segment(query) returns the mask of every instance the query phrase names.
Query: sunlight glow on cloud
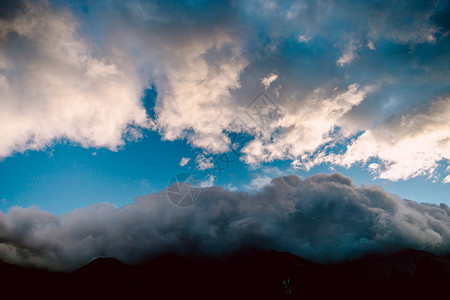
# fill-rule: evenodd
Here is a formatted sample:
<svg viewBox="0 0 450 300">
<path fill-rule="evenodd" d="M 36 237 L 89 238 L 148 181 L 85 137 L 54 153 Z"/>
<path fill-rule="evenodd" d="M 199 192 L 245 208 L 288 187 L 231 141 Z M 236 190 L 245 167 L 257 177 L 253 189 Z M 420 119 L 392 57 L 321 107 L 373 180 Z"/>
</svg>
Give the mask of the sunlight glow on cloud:
<svg viewBox="0 0 450 300">
<path fill-rule="evenodd" d="M 9 20 L 0 20 L 0 141 L 0 158 L 30 149 L 37 150 L 48 146 L 56 139 L 67 139 L 86 147 L 104 147 L 114 150 L 124 144 L 124 136 L 135 140 L 140 134 L 137 127 L 147 127 L 146 113 L 139 100 L 142 91 L 133 69 L 121 63 L 120 57 L 114 55 L 102 58 L 93 56 L 89 46 L 77 33 L 78 24 L 74 16 L 67 11 L 52 10 L 46 1 L 30 2 L 26 1 L 23 10 Z"/>
<path fill-rule="evenodd" d="M 360 136 L 351 144 L 343 155 L 332 155 L 322 158 L 334 164 L 349 166 L 357 162 L 366 162 L 371 158 L 378 158 L 384 167 L 377 170 L 378 176 L 383 179 L 396 180 L 405 180 L 417 176 L 434 174 L 439 162 L 450 159 L 450 139 L 449 135 L 450 123 L 450 97 L 437 99 L 425 111 L 412 114 L 402 115 L 388 122 L 367 131 Z"/>
<path fill-rule="evenodd" d="M 364 99 L 366 92 L 356 84 L 348 86 L 346 90 L 329 92 L 321 89 L 317 89 L 300 100 L 293 97 L 289 99 L 290 101 L 283 104 L 283 108 L 284 115 L 272 122 L 267 130 L 262 130 L 258 136 L 244 147 L 242 151 L 245 155 L 243 158 L 248 164 L 256 164 L 260 162 L 269 162 L 278 159 L 296 159 L 308 153 L 312 153 L 323 144 L 332 140 L 332 129 L 337 125 L 337 121 L 348 111 L 360 103 Z"/>
<path fill-rule="evenodd" d="M 230 133 L 245 133 L 255 138 L 241 149 L 243 162 L 253 166 L 278 160 L 290 160 L 295 167 L 308 169 L 323 162 L 347 167 L 378 158 L 379 168 L 369 170 L 377 177 L 392 180 L 403 180 L 422 175 L 432 176 L 439 165 L 449 161 L 448 57 L 449 29 L 442 17 L 442 3 L 416 1 L 413 6 L 403 1 L 387 4 L 306 1 L 301 3 L 286 1 L 241 1 L 232 5 L 220 1 L 195 4 L 173 1 L 106 1 L 104 6 L 89 5 L 89 15 L 43 1 L 23 1 L 23 9 L 0 19 L 0 158 L 14 153 L 45 148 L 56 140 L 68 140 L 86 147 L 105 147 L 114 151 L 128 140 L 140 138 L 142 127 L 159 132 L 164 140 L 184 140 L 194 147 L 213 153 L 230 152 Z M 152 119 L 148 118 L 140 99 L 148 86 L 153 86 L 157 94 Z M 272 105 L 248 106 L 263 88 Z M 197 156 L 196 162 L 200 169 L 210 168 L 212 164 Z M 254 119 L 268 117 L 272 119 L 261 126 Z M 268 116 L 253 116 L 249 112 L 253 109 Z M 340 143 L 348 145 L 336 151 L 335 146 Z"/>
<path fill-rule="evenodd" d="M 229 104 L 230 90 L 240 88 L 239 77 L 246 65 L 246 61 L 240 54 L 240 50 L 227 35 L 220 34 L 209 39 L 193 40 L 179 48 L 174 49 L 164 67 L 164 71 L 167 81 L 157 85 L 160 99 L 156 107 L 157 117 L 155 122 L 159 130 L 167 140 L 186 138 L 195 146 L 205 148 L 212 144 L 212 150 L 223 152 L 228 150 L 228 145 L 224 143 L 220 137 L 226 138 L 223 134 L 223 124 L 231 121 L 232 116 Z M 194 133 L 188 133 L 189 128 Z M 210 60 L 206 61 L 208 55 Z"/>
</svg>

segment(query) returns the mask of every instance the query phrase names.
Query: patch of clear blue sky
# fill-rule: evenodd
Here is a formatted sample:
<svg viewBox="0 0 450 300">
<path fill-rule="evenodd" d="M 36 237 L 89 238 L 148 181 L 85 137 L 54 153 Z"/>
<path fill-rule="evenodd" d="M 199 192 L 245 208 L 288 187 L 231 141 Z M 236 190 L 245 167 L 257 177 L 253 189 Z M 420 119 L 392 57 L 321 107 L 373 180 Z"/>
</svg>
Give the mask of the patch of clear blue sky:
<svg viewBox="0 0 450 300">
<path fill-rule="evenodd" d="M 162 141 L 157 133 L 147 132 L 146 137 L 139 142 L 128 143 L 119 152 L 113 152 L 106 149 L 85 149 L 79 146 L 68 144 L 59 144 L 44 151 L 28 151 L 24 154 L 17 154 L 13 157 L 9 157 L 0 163 L 0 199 L 3 199 L 0 204 L 3 211 L 14 205 L 25 207 L 35 205 L 43 209 L 59 214 L 94 203 L 106 201 L 111 202 L 119 206 L 131 203 L 136 196 L 157 192 L 164 188 L 172 176 L 181 170 L 179 163 L 182 156 L 188 156 L 192 151 L 190 147 L 181 141 Z"/>
<path fill-rule="evenodd" d="M 42 209 L 56 214 L 60 214 L 95 203 L 107 201 L 120 206 L 131 203 L 136 196 L 159 192 L 166 187 L 172 177 L 181 172 L 192 172 L 200 179 L 205 179 L 205 171 L 195 170 L 195 157 L 198 152 L 183 141 L 161 141 L 159 134 L 147 131 L 145 137 L 140 141 L 126 144 L 120 151 L 114 152 L 104 149 L 87 149 L 67 143 L 56 145 L 43 151 L 31 151 L 6 158 L 0 165 L 0 207 L 3 212 L 7 212 L 11 206 L 27 207 L 35 205 Z M 358 166 L 348 169 L 335 167 L 336 171 L 352 178 L 357 185 L 361 184 L 370 185 L 377 184 L 383 186 L 387 191 L 397 194 L 401 197 L 420 202 L 443 203 L 450 204 L 450 184 L 435 182 L 425 177 L 419 177 L 406 181 L 392 182 L 385 180 L 374 180 L 370 174 Z M 250 182 L 252 178 L 261 174 L 277 178 L 277 174 L 264 173 L 259 169 L 252 170 L 245 165 L 233 154 L 228 154 L 231 161 L 227 168 L 223 161 L 220 175 L 216 169 L 211 171 L 216 178 L 216 184 L 225 186 L 230 183 L 241 189 Z M 317 173 L 333 173 L 329 166 L 323 165 L 315 167 L 308 171 L 291 169 L 289 161 L 278 161 L 262 167 L 276 167 L 285 173 L 294 173 L 304 178 Z M 190 157 L 191 161 L 184 167 L 178 166 L 182 157 Z"/>
</svg>

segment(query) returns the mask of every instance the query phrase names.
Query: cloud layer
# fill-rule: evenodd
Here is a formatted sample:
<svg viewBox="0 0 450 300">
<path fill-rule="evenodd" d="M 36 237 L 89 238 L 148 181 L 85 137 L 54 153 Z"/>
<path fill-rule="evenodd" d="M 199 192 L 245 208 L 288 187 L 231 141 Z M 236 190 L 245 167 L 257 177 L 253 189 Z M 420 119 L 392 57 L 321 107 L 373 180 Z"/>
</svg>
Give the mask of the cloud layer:
<svg viewBox="0 0 450 300">
<path fill-rule="evenodd" d="M 355 186 L 351 179 L 338 174 L 328 175 L 320 174 L 303 180 L 295 175 L 277 178 L 258 193 L 231 192 L 219 187 L 204 188 L 195 206 L 183 209 L 172 205 L 165 191 L 137 198 L 133 204 L 118 208 L 108 203 L 101 203 L 76 210 L 59 217 L 34 207 L 28 208 L 13 207 L 7 214 L 0 214 L 0 259 L 22 265 L 30 265 L 61 270 L 72 270 L 99 256 L 113 256 L 125 262 L 131 263 L 169 252 L 187 255 L 204 255 L 221 256 L 246 247 L 257 249 L 273 249 L 290 252 L 318 262 L 331 262 L 354 258 L 368 253 L 387 252 L 410 248 L 422 249 L 436 253 L 446 253 L 450 244 L 450 209 L 445 205 L 419 204 L 388 193 L 378 186 Z"/>
</svg>

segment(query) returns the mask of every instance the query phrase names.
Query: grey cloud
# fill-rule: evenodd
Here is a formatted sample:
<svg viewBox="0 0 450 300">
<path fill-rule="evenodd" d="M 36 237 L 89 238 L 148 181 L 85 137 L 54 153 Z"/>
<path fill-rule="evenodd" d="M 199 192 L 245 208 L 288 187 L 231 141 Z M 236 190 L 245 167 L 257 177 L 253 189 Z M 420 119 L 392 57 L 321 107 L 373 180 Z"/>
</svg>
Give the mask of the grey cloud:
<svg viewBox="0 0 450 300">
<path fill-rule="evenodd" d="M 165 191 L 137 198 L 133 204 L 118 208 L 108 203 L 101 203 L 77 210 L 59 217 L 35 208 L 14 207 L 8 214 L 0 214 L 0 258 L 17 264 L 39 266 L 52 269 L 69 270 L 76 268 L 99 256 L 112 256 L 130 264 L 168 252 L 186 255 L 203 255 L 222 256 L 243 248 L 268 249 L 287 251 L 314 261 L 331 262 L 354 258 L 369 253 L 390 252 L 408 248 L 415 248 L 442 254 L 448 251 L 450 240 L 450 219 L 448 206 L 444 205 L 419 204 L 388 193 L 378 186 L 356 186 L 351 179 L 338 174 L 329 175 L 319 174 L 303 180 L 295 175 L 277 178 L 258 193 L 231 192 L 219 187 L 204 188 L 198 203 L 194 207 L 183 209 L 173 206 L 167 198 Z"/>
</svg>

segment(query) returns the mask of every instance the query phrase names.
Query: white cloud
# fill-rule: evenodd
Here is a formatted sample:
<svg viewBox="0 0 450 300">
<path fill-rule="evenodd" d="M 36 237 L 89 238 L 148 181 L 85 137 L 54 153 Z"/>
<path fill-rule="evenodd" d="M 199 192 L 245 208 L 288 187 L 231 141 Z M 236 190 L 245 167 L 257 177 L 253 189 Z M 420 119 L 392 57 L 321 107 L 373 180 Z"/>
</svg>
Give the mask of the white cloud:
<svg viewBox="0 0 450 300">
<path fill-rule="evenodd" d="M 351 63 L 357 56 L 356 49 L 357 51 L 358 47 L 356 47 L 354 40 L 347 45 L 347 46 L 344 52 L 341 57 L 337 60 L 337 63 L 340 67 L 344 67 L 343 66 Z"/>
<path fill-rule="evenodd" d="M 311 37 L 307 35 L 301 35 L 298 37 L 298 41 L 301 43 L 306 43 L 311 40 Z"/>
<path fill-rule="evenodd" d="M 247 64 L 246 59 L 241 56 L 239 47 L 227 33 L 218 33 L 213 35 L 191 40 L 184 44 L 180 45 L 175 49 L 165 49 L 167 59 L 163 65 L 164 80 L 155 80 L 158 87 L 158 102 L 156 107 L 157 117 L 155 121 L 164 138 L 170 140 L 185 138 L 196 147 L 207 148 L 213 152 L 223 152 L 228 150 L 228 139 L 223 133 L 223 129 L 235 118 L 233 102 L 230 98 L 230 91 L 240 88 L 239 78 L 241 73 Z"/>
<path fill-rule="evenodd" d="M 190 158 L 187 158 L 183 157 L 180 162 L 179 164 L 180 166 L 184 166 L 187 165 L 190 160 Z"/>
<path fill-rule="evenodd" d="M 376 163 L 372 163 L 368 165 L 368 169 L 373 173 L 377 172 L 379 170 L 380 166 L 380 165 Z"/>
<path fill-rule="evenodd" d="M 358 137 L 355 142 L 348 146 L 347 151 L 342 155 L 332 155 L 322 159 L 330 162 L 348 167 L 357 162 L 365 162 L 370 158 L 378 158 L 383 166 L 378 172 L 380 178 L 392 180 L 403 180 L 422 175 L 433 175 L 440 161 L 450 159 L 450 118 L 450 97 L 441 98 L 430 104 L 426 110 L 417 113 L 401 115 L 394 119 L 377 127 L 368 130 Z"/>
<path fill-rule="evenodd" d="M 405 13 L 405 4 L 373 7 L 364 3 L 357 7 L 344 3 L 282 4 L 277 1 L 247 2 L 243 1 L 231 6 L 211 4 L 207 9 L 190 14 L 182 1 L 178 10 L 165 2 L 140 1 L 112 2 L 101 9 L 92 6 L 89 14 L 80 15 L 79 21 L 67 10 L 53 10 L 46 1 L 27 2 L 25 9 L 0 22 L 0 157 L 5 157 L 15 152 L 42 148 L 56 140 L 67 139 L 86 147 L 105 147 L 113 150 L 124 144 L 124 138 L 139 138 L 139 127 L 150 127 L 159 131 L 165 140 L 185 139 L 194 146 L 215 153 L 230 151 L 230 139 L 224 132 L 238 116 L 242 122 L 231 130 L 256 137 L 243 150 L 242 159 L 250 165 L 290 158 L 293 167 L 307 168 L 321 162 L 332 162 L 346 166 L 378 156 L 380 168 L 371 170 L 382 178 L 403 179 L 432 172 L 437 160 L 448 158 L 445 139 L 446 121 L 436 124 L 431 121 L 423 124 L 433 134 L 404 134 L 404 127 L 396 125 L 377 111 L 375 102 L 389 112 L 402 103 L 400 98 L 395 105 L 385 105 L 393 97 L 384 93 L 383 84 L 379 84 L 376 97 L 363 102 L 369 91 L 368 86 L 390 78 L 406 89 L 426 81 L 445 82 L 446 72 L 436 80 L 427 79 L 435 68 L 411 49 L 411 56 L 424 66 L 417 66 L 407 59 L 398 61 L 398 72 L 392 68 L 379 73 L 363 55 L 355 62 L 363 45 L 373 50 L 381 38 L 395 44 L 440 43 L 439 29 L 431 18 L 437 6 L 426 3 Z M 260 126 L 246 117 L 244 109 L 261 87 L 260 81 L 269 95 L 275 95 L 281 111 L 265 126 Z M 146 83 L 152 83 L 157 89 L 154 123 L 149 121 L 139 99 Z M 364 131 L 356 141 L 349 141 L 350 146 L 345 156 L 330 155 L 321 149 Z M 418 143 L 416 136 L 422 136 L 435 147 L 420 146 L 416 152 L 406 141 Z M 334 20 L 326 11 L 336 5 L 340 5 L 335 17 L 346 21 L 329 27 Z M 203 169 L 213 167 L 209 159 L 198 157 L 197 164 Z M 293 37 L 298 39 L 298 54 L 287 46 Z M 411 79 L 403 74 L 419 72 L 421 68 L 428 71 Z M 353 62 L 352 75 L 340 69 Z M 394 61 L 379 51 L 380 61 Z M 430 91 L 442 90 L 442 83 L 437 83 Z M 342 50 L 336 65 L 336 45 Z M 398 140 L 392 142 L 383 138 L 391 135 Z M 388 93 L 395 94 L 395 88 L 387 87 Z M 98 30 L 89 35 L 91 25 Z M 408 105 L 415 106 L 418 102 L 409 101 Z M 94 45 L 87 41 L 102 40 Z M 81 27 L 78 22 L 89 21 Z"/>
<path fill-rule="evenodd" d="M 246 185 L 244 185 L 244 188 L 251 191 L 256 191 L 260 190 L 269 184 L 272 180 L 272 178 L 266 175 L 262 176 L 256 176 L 256 177 L 252 179 L 250 183 Z"/>
<path fill-rule="evenodd" d="M 271 84 L 272 83 L 278 78 L 278 74 L 274 73 L 271 73 L 269 74 L 261 80 L 261 82 L 264 86 L 266 90 Z"/>
<path fill-rule="evenodd" d="M 354 84 L 349 86 L 343 91 L 336 90 L 332 92 L 327 91 L 323 89 L 317 89 L 312 93 L 306 96 L 302 99 L 291 98 L 290 102 L 286 101 L 283 104 L 283 114 L 280 118 L 273 120 L 268 129 L 260 132 L 257 136 L 242 149 L 243 156 L 242 158 L 246 163 L 253 164 L 257 164 L 261 162 L 270 162 L 277 159 L 290 159 L 294 160 L 313 152 L 325 143 L 332 140 L 332 129 L 337 126 L 340 118 L 355 106 L 362 102 L 366 94 L 366 89 L 361 89 L 358 85 Z"/>
<path fill-rule="evenodd" d="M 234 192 L 238 190 L 238 188 L 231 183 L 227 184 L 224 188 L 229 191 Z"/>
<path fill-rule="evenodd" d="M 94 56 L 90 46 L 77 33 L 78 23 L 69 12 L 53 10 L 46 1 L 25 1 L 23 10 L 9 20 L 0 19 L 0 141 L 0 158 L 30 149 L 42 149 L 57 139 L 67 139 L 86 147 L 105 147 L 113 150 L 124 143 L 123 137 L 134 139 L 140 136 L 138 127 L 147 127 L 148 123 L 145 110 L 140 102 L 142 86 L 135 73 L 118 55 Z"/>
<path fill-rule="evenodd" d="M 214 175 L 210 174 L 209 175 L 205 180 L 200 182 L 198 186 L 202 188 L 212 187 L 214 185 L 215 179 L 216 179 Z"/>
<path fill-rule="evenodd" d="M 442 182 L 445 183 L 450 183 L 450 174 L 448 175 L 444 178 Z"/>
<path fill-rule="evenodd" d="M 201 153 L 197 155 L 195 159 L 197 166 L 197 167 L 199 170 L 203 170 L 210 169 L 214 167 L 213 158 L 212 156 L 207 157 L 203 154 Z"/>
</svg>

